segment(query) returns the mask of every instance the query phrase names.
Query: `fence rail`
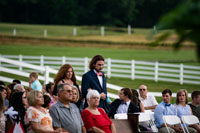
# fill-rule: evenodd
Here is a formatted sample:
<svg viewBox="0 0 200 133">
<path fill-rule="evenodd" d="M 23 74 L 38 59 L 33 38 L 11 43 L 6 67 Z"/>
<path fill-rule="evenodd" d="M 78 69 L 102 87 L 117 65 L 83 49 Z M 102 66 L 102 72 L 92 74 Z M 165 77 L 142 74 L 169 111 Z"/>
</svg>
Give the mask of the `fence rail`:
<svg viewBox="0 0 200 133">
<path fill-rule="evenodd" d="M 138 61 L 134 60 L 119 60 L 107 58 L 108 59 L 105 59 L 104 71 L 105 71 L 108 78 L 112 77 L 116 77 L 131 78 L 132 80 L 137 79 L 144 79 L 153 80 L 156 82 L 163 81 L 172 82 L 176 82 L 182 84 L 186 83 L 193 84 L 200 84 L 200 67 L 196 66 L 192 66 L 180 64 L 171 64 L 155 62 Z M 81 75 L 88 71 L 88 69 L 90 58 L 86 57 L 84 58 L 64 57 L 66 56 L 60 57 L 42 56 L 35 56 L 13 55 L 1 55 L 1 57 L 9 58 L 10 59 L 17 60 L 20 62 L 24 62 L 26 63 L 38 65 L 42 67 L 44 66 L 48 66 L 53 69 L 59 69 L 61 65 L 67 63 L 72 65 L 77 75 Z M 9 64 L 4 62 L 0 62 L 0 66 L 3 67 L 12 68 L 16 68 L 20 71 L 24 70 L 25 71 L 30 71 L 26 68 L 25 70 L 22 66 L 18 66 L 11 64 Z"/>
<path fill-rule="evenodd" d="M 51 74 L 56 74 L 57 72 L 57 70 L 53 69 L 48 66 L 39 66 L 27 63 L 14 60 L 6 58 L 0 57 L 0 62 L 2 63 L 6 63 L 10 65 L 15 65 L 19 67 L 27 68 L 31 69 L 33 71 L 41 71 L 41 72 L 38 77 L 39 80 L 44 81 L 44 84 L 47 84 L 49 82 L 53 82 L 53 77 L 52 79 Z M 3 72 L 9 73 L 13 75 L 16 75 L 28 78 L 30 73 L 28 73 L 23 70 L 14 69 L 3 67 L 1 64 L 0 69 L 0 71 Z M 107 82 L 107 87 L 111 89 L 112 90 L 120 90 L 122 87 L 108 83 Z M 0 80 L 3 81 L 8 82 L 12 82 L 13 79 L 8 77 L 5 77 L 0 75 Z M 113 93 L 108 92 L 108 96 L 115 99 L 115 98 L 119 98 L 117 97 L 119 96 Z M 21 81 L 24 86 L 28 86 L 29 83 L 25 81 Z M 82 77 L 78 76 L 76 76 L 77 80 L 81 81 L 82 79 Z"/>
</svg>

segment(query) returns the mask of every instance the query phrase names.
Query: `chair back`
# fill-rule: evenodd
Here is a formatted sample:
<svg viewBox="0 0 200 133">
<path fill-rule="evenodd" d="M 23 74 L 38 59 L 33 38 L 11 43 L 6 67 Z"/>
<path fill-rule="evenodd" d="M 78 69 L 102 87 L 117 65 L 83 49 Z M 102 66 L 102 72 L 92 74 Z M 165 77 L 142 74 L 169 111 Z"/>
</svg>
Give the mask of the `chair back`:
<svg viewBox="0 0 200 133">
<path fill-rule="evenodd" d="M 199 124 L 199 120 L 196 116 L 192 115 L 188 115 L 186 116 L 182 116 L 182 118 L 181 118 L 184 124 L 190 125 Z"/>
<path fill-rule="evenodd" d="M 167 124 L 172 125 L 181 124 L 181 121 L 178 116 L 172 115 L 167 115 L 163 116 L 164 123 L 165 121 L 166 123 Z"/>
<path fill-rule="evenodd" d="M 126 113 L 122 113 L 120 114 L 116 114 L 114 115 L 114 119 L 128 119 L 128 117 Z"/>
<path fill-rule="evenodd" d="M 146 123 L 149 127 L 152 127 L 150 128 L 154 131 L 152 132 L 158 132 L 158 130 L 154 122 L 154 118 L 152 114 L 154 113 L 150 112 L 152 113 L 149 112 L 145 113 L 147 112 L 143 113 L 139 113 L 139 123 L 143 125 L 144 124 Z"/>
<path fill-rule="evenodd" d="M 151 114 L 145 113 L 140 113 L 139 116 L 139 122 L 143 122 L 150 121 L 151 120 L 150 115 Z"/>
<path fill-rule="evenodd" d="M 175 125 L 180 124 L 181 128 L 182 128 L 184 133 L 185 133 L 185 129 L 184 128 L 181 124 L 181 121 L 178 116 L 174 115 L 165 115 L 164 117 L 163 115 L 163 120 L 168 132 L 169 133 L 171 132 L 169 130 L 167 124 L 171 125 Z"/>
</svg>

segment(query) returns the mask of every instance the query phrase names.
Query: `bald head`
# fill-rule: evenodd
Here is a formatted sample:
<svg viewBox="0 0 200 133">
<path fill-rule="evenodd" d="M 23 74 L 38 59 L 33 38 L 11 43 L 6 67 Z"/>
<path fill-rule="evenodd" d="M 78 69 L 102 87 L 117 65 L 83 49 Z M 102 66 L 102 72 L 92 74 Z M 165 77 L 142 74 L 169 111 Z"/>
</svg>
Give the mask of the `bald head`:
<svg viewBox="0 0 200 133">
<path fill-rule="evenodd" d="M 140 85 L 139 88 L 139 92 L 141 97 L 146 98 L 147 96 L 147 91 L 148 93 L 147 88 L 147 86 L 145 85 Z"/>
</svg>

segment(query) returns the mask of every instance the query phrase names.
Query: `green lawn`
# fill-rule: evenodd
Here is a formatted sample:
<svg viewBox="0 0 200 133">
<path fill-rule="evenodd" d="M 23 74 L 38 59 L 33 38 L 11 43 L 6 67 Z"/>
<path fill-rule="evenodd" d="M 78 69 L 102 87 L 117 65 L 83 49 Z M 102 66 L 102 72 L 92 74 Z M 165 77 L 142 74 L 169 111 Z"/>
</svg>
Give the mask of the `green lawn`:
<svg viewBox="0 0 200 133">
<path fill-rule="evenodd" d="M 10 43 L 7 44 L 1 44 L 0 47 L 0 54 L 19 55 L 19 54 L 26 55 L 33 55 L 56 56 L 77 57 L 90 57 L 90 58 L 97 54 L 101 54 L 102 55 L 106 58 L 118 59 L 127 60 L 134 60 L 153 61 L 170 62 L 180 63 L 192 65 L 196 65 L 200 66 L 200 63 L 195 62 L 196 60 L 195 50 L 183 50 L 179 51 L 167 50 L 160 50 L 150 49 L 152 50 L 144 49 L 134 49 L 120 48 L 122 49 L 116 48 L 98 48 L 94 47 L 66 46 L 62 46 L 40 45 L 22 44 L 16 45 L 14 45 Z"/>
</svg>

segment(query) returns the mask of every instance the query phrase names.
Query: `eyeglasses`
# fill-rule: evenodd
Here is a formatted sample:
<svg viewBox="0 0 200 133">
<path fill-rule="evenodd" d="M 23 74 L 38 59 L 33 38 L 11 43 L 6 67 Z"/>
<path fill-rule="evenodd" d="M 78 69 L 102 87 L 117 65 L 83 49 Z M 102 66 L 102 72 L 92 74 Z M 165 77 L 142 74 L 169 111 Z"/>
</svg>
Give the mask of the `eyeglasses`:
<svg viewBox="0 0 200 133">
<path fill-rule="evenodd" d="M 68 93 L 72 93 L 74 91 L 70 90 L 63 90 L 66 91 Z"/>
<path fill-rule="evenodd" d="M 139 89 L 139 91 L 146 91 L 146 89 Z"/>
</svg>

